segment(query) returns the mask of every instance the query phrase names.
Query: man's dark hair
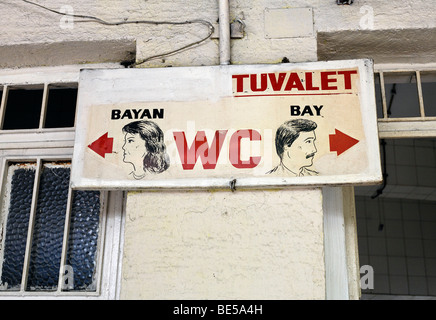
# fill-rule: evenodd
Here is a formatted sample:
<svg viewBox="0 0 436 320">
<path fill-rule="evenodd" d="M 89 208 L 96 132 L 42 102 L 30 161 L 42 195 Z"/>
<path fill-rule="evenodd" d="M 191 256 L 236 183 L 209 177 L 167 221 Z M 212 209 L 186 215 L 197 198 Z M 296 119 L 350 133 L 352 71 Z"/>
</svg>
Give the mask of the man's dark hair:
<svg viewBox="0 0 436 320">
<path fill-rule="evenodd" d="M 164 134 L 158 125 L 151 121 L 136 121 L 125 125 L 122 129 L 124 133 L 139 134 L 144 141 L 146 149 L 148 152 L 143 160 L 144 171 L 149 171 L 153 173 L 160 173 L 168 169 L 170 162 L 169 157 L 166 151 L 166 147 L 164 141 Z"/>
<path fill-rule="evenodd" d="M 276 151 L 281 160 L 283 155 L 285 146 L 291 146 L 294 141 L 298 138 L 301 132 L 309 132 L 314 130 L 317 128 L 317 124 L 314 121 L 306 119 L 297 119 L 293 120 L 289 120 L 284 123 L 277 129 L 275 139 Z"/>
</svg>

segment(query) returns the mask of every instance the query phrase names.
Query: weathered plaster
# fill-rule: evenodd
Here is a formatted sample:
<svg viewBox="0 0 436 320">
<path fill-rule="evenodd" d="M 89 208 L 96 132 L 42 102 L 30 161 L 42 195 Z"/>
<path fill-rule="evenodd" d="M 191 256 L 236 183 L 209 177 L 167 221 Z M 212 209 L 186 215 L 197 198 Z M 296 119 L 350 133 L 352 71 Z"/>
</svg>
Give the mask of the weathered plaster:
<svg viewBox="0 0 436 320">
<path fill-rule="evenodd" d="M 372 58 L 375 63 L 423 63 L 434 62 L 436 59 L 436 28 L 431 29 L 415 29 L 393 30 L 381 30 L 373 31 L 369 30 L 359 31 L 343 31 L 331 33 L 318 33 L 318 60 L 334 60 L 354 58 Z"/>
<path fill-rule="evenodd" d="M 36 66 L 52 66 L 82 64 L 131 61 L 135 59 L 136 51 L 136 44 L 134 39 L 120 39 L 116 40 L 82 41 L 31 43 L 19 44 L 8 46 L 0 46 L 0 57 L 5 57 L 0 59 L 0 68 L 20 68 Z"/>
<path fill-rule="evenodd" d="M 319 189 L 304 189 L 306 190 L 246 191 L 163 192 L 128 193 L 121 298 L 126 299 L 316 299 L 325 299 L 322 202 Z"/>
<path fill-rule="evenodd" d="M 232 39 L 231 63 L 278 63 L 286 56 L 290 61 L 312 61 L 340 57 L 327 54 L 333 50 L 338 51 L 344 50 L 351 56 L 364 46 L 371 47 L 377 39 L 381 39 L 377 45 L 389 47 L 390 41 L 398 40 L 395 44 L 399 50 L 410 48 L 418 43 L 425 47 L 425 36 L 418 39 L 407 37 L 402 34 L 402 30 L 423 30 L 436 28 L 436 13 L 433 2 L 421 0 L 409 1 L 404 0 L 392 2 L 371 0 L 356 1 L 350 6 L 337 6 L 334 1 L 314 0 L 264 0 L 248 1 L 236 0 L 230 2 L 230 20 L 240 19 L 246 24 L 245 35 L 242 39 Z M 65 18 L 37 7 L 16 0 L 5 0 L 0 3 L 0 28 L 8 31 L 0 33 L 0 65 L 11 56 L 11 50 L 6 49 L 16 46 L 36 44 L 27 56 L 25 50 L 19 50 L 13 60 L 21 59 L 32 61 L 35 55 L 46 53 L 40 44 L 64 43 L 69 45 L 97 41 L 118 41 L 122 39 L 133 39 L 137 44 L 136 52 L 138 60 L 169 51 L 198 40 L 207 35 L 208 30 L 204 25 L 192 24 L 179 26 L 144 24 L 134 24 L 115 26 L 107 26 L 92 22 L 80 22 L 76 19 L 72 28 L 62 28 L 65 24 Z M 74 1 L 67 4 L 73 9 L 75 14 L 92 15 L 111 22 L 130 20 L 176 21 L 203 19 L 216 25 L 218 14 L 217 2 L 204 1 L 134 0 L 125 1 L 103 0 L 90 1 Z M 264 13 L 268 9 L 292 8 L 312 8 L 315 36 L 306 38 L 270 39 L 265 38 Z M 210 65 L 218 64 L 218 40 L 214 38 L 181 53 L 148 62 L 142 67 Z M 77 60 L 88 61 L 73 45 L 71 54 L 65 54 L 65 61 Z M 37 2 L 55 10 L 60 10 L 65 4 L 55 0 L 46 0 Z M 352 48 L 353 42 L 343 40 L 357 37 L 362 45 Z M 365 21 L 370 13 L 374 24 L 369 28 Z M 317 41 L 317 33 L 323 34 L 322 39 Z M 321 53 L 317 55 L 317 45 L 321 46 Z M 33 63 L 37 66 L 40 62 L 37 58 Z M 373 54 L 373 51 L 367 51 L 367 56 Z M 386 57 L 393 52 L 387 50 Z"/>
</svg>

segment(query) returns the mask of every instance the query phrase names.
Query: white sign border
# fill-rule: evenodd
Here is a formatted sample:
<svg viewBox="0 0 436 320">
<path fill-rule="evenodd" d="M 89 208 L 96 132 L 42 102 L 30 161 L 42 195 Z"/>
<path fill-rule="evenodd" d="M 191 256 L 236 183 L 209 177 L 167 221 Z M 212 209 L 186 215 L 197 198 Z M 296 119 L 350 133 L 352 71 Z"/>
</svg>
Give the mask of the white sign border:
<svg viewBox="0 0 436 320">
<path fill-rule="evenodd" d="M 224 96 L 232 96 L 232 86 L 231 75 L 261 72 L 279 72 L 294 70 L 309 70 L 359 68 L 361 91 L 359 96 L 365 137 L 368 142 L 367 147 L 369 166 L 367 172 L 358 174 L 293 177 L 259 177 L 239 178 L 236 182 L 236 188 L 316 187 L 329 186 L 378 184 L 382 182 L 374 83 L 373 61 L 369 59 L 324 61 L 301 63 L 215 66 L 197 67 L 179 67 L 143 69 L 83 69 L 80 74 L 77 106 L 75 143 L 72 163 L 71 184 L 72 189 L 125 190 L 158 189 L 228 188 L 233 178 L 170 179 L 162 180 L 109 181 L 97 179 L 91 179 L 83 177 L 83 165 L 84 153 L 87 147 L 86 126 L 90 125 L 88 117 L 88 108 L 94 105 L 125 103 L 133 103 L 143 101 L 189 101 L 202 100 L 207 97 L 212 101 L 217 101 Z M 158 79 L 162 77 L 166 77 L 170 86 L 166 87 L 156 81 L 149 81 L 145 79 Z M 148 83 L 146 88 L 142 80 Z M 208 82 L 211 86 L 203 86 Z M 193 88 L 202 88 L 197 91 Z M 225 90 L 216 90 L 217 87 Z"/>
</svg>

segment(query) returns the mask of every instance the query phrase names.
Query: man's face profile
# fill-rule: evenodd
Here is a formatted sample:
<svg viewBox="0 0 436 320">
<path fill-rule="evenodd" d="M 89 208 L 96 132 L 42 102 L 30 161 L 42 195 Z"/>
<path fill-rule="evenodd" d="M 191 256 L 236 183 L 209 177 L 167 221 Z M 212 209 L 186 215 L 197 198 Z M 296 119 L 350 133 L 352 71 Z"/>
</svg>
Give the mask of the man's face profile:
<svg viewBox="0 0 436 320">
<path fill-rule="evenodd" d="M 289 146 L 284 146 L 284 156 L 289 157 L 294 165 L 299 168 L 311 166 L 313 164 L 313 160 L 314 156 L 317 151 L 315 144 L 316 137 L 314 131 L 310 131 L 308 132 L 300 132 L 299 137 Z"/>
</svg>

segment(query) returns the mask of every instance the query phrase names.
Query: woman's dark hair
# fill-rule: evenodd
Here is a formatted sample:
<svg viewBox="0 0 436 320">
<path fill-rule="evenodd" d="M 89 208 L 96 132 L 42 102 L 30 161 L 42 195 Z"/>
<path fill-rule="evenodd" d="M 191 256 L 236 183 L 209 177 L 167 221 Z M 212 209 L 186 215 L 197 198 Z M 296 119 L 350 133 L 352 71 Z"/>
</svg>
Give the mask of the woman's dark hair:
<svg viewBox="0 0 436 320">
<path fill-rule="evenodd" d="M 163 132 L 158 125 L 151 121 L 136 121 L 125 125 L 122 129 L 124 133 L 137 134 L 144 140 L 147 153 L 143 160 L 144 171 L 149 171 L 153 173 L 160 173 L 168 169 L 170 164 L 170 160 L 166 150 L 166 146 L 164 142 L 164 136 Z"/>
</svg>

